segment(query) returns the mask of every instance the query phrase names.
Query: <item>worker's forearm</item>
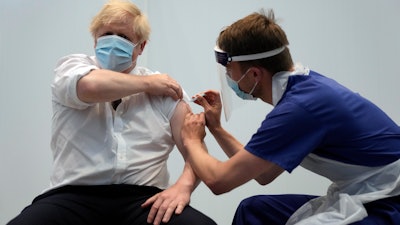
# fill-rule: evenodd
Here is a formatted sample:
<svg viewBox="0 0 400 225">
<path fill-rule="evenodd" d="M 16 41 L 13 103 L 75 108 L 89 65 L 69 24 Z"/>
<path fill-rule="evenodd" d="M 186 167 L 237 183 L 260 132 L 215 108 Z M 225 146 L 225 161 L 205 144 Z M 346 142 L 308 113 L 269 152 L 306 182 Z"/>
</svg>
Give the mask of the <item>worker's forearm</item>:
<svg viewBox="0 0 400 225">
<path fill-rule="evenodd" d="M 212 157 L 208 154 L 207 149 L 205 149 L 205 145 L 203 142 L 191 141 L 186 141 L 185 144 L 185 148 L 188 150 L 187 159 L 195 172 L 200 178 L 202 180 L 205 182 L 215 180 L 217 177 L 216 173 L 218 161 Z"/>
<path fill-rule="evenodd" d="M 238 151 L 242 149 L 243 149 L 243 145 L 235 138 L 229 133 L 224 129 L 222 127 L 218 127 L 211 130 L 210 131 L 213 135 L 216 140 L 225 153 L 229 158 L 233 156 Z"/>
</svg>

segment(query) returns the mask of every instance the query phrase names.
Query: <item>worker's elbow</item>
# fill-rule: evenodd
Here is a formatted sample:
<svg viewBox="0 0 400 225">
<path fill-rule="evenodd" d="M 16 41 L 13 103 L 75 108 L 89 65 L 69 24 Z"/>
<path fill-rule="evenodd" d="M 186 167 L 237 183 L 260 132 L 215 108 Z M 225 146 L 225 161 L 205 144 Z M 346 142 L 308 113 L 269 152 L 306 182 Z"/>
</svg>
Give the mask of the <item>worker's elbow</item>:
<svg viewBox="0 0 400 225">
<path fill-rule="evenodd" d="M 260 185 L 264 186 L 270 183 L 271 182 L 268 182 L 264 180 L 256 179 L 256 180 Z"/>
<path fill-rule="evenodd" d="M 269 178 L 270 177 L 265 177 L 261 176 L 257 178 L 255 178 L 255 179 L 259 184 L 264 186 L 272 182 L 274 180 Z"/>
<path fill-rule="evenodd" d="M 225 182 L 222 182 L 218 180 L 215 180 L 211 181 L 207 181 L 205 182 L 206 184 L 213 193 L 213 194 L 218 195 L 220 195 L 229 192 L 231 189 L 227 186 Z"/>
</svg>

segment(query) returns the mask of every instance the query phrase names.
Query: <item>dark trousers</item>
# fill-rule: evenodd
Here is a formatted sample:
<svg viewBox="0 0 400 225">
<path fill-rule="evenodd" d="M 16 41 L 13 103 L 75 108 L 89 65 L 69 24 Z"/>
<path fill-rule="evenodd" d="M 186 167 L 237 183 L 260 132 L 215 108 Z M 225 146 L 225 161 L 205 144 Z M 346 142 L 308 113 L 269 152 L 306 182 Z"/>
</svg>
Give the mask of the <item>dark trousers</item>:
<svg viewBox="0 0 400 225">
<path fill-rule="evenodd" d="M 147 217 L 151 207 L 143 208 L 140 206 L 150 197 L 163 190 L 153 187 L 129 185 L 80 186 L 67 186 L 52 190 L 37 197 L 33 200 L 32 204 L 27 207 L 16 217 L 7 224 L 10 225 L 82 225 L 102 224 L 123 225 L 147 225 Z M 171 225 L 217 225 L 214 221 L 192 207 L 187 206 L 180 215 L 173 215 L 169 223 Z"/>
<path fill-rule="evenodd" d="M 300 207 L 305 203 L 318 196 L 304 195 L 257 195 L 243 200 L 238 207 L 232 223 L 234 225 L 285 225 L 290 216 Z M 364 204 L 368 214 L 368 216 L 362 220 L 351 224 L 352 225 L 396 225 L 400 224 L 400 196 L 388 198 L 379 200 Z"/>
</svg>

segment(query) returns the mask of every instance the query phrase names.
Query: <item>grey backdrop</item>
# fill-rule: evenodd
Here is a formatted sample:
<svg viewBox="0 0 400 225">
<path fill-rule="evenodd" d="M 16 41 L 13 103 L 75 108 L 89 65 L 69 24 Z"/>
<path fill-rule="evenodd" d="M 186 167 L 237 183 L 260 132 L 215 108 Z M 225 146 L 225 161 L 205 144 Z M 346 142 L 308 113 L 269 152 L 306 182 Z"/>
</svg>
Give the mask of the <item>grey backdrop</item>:
<svg viewBox="0 0 400 225">
<path fill-rule="evenodd" d="M 261 8 L 273 8 L 288 36 L 294 60 L 337 80 L 373 101 L 384 110 L 398 123 L 400 122 L 398 85 L 400 81 L 399 74 L 400 31 L 399 27 L 400 15 L 400 2 L 395 0 L 380 1 L 376 0 L 339 0 L 335 1 L 319 0 L 292 1 L 286 0 L 212 0 L 194 1 L 172 0 L 139 0 L 134 2 L 148 15 L 153 31 L 144 54 L 138 64 L 169 74 L 179 81 L 190 95 L 208 89 L 220 89 L 212 50 L 217 36 L 223 27 Z M 93 41 L 88 31 L 89 22 L 106 0 L 75 0 L 65 1 L 43 0 L 1 0 L 0 5 L 0 142 L 0 224 L 4 224 L 18 213 L 48 185 L 48 179 L 51 168 L 51 153 L 49 148 L 51 115 L 51 105 L 50 84 L 53 78 L 53 68 L 58 58 L 71 53 L 93 54 Z M 252 181 L 226 194 L 216 196 L 202 183 L 193 194 L 191 204 L 216 220 L 217 224 L 230 224 L 237 205 L 243 198 L 257 194 L 296 193 L 324 194 L 329 182 L 299 167 L 291 174 L 285 173 L 271 185 L 261 186 Z M 244 104 L 233 112 L 231 120 L 223 125 L 244 143 L 249 139 L 271 107 L 258 101 Z M 169 163 L 173 180 L 182 171 L 182 159 L 176 150 L 171 156 Z M 227 159 L 209 134 L 206 139 L 211 154 L 222 160 Z M 199 112 L 200 108 L 194 105 L 192 110 Z"/>
</svg>

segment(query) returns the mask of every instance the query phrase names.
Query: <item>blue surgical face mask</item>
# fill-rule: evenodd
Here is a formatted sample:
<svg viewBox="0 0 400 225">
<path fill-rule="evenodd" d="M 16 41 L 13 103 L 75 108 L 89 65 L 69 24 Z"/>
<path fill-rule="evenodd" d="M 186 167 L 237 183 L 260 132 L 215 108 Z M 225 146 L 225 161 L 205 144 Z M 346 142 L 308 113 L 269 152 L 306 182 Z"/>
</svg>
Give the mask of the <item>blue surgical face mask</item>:
<svg viewBox="0 0 400 225">
<path fill-rule="evenodd" d="M 256 100 L 257 98 L 252 95 L 253 92 L 258 82 L 255 83 L 253 87 L 249 93 L 246 93 L 241 90 L 240 89 L 238 84 L 247 74 L 249 70 L 247 70 L 241 77 L 238 81 L 234 81 L 230 76 L 226 74 L 227 83 L 230 87 L 236 94 L 239 97 L 245 100 Z"/>
<path fill-rule="evenodd" d="M 107 35 L 98 38 L 95 50 L 97 60 L 102 68 L 118 72 L 122 72 L 132 66 L 132 57 L 134 48 L 136 45 L 121 37 L 117 35 Z"/>
</svg>

